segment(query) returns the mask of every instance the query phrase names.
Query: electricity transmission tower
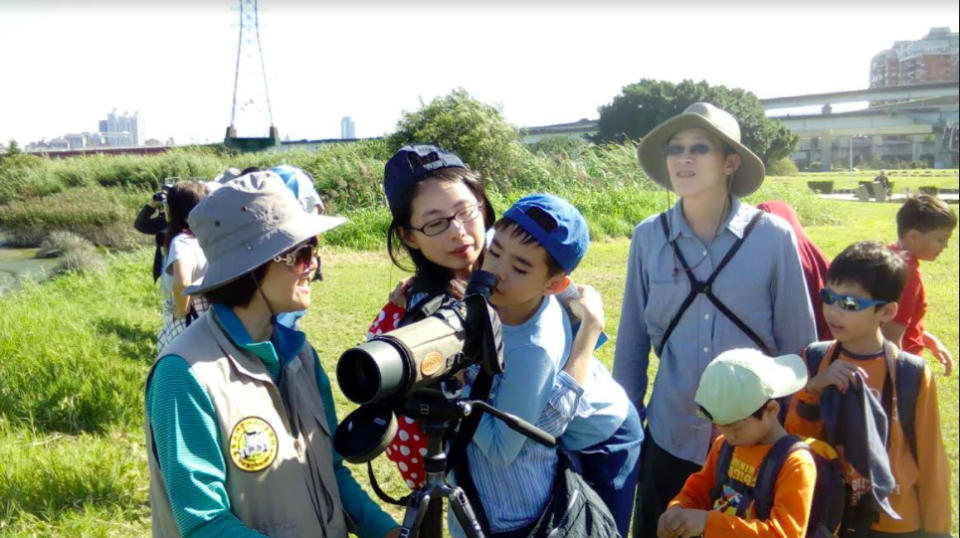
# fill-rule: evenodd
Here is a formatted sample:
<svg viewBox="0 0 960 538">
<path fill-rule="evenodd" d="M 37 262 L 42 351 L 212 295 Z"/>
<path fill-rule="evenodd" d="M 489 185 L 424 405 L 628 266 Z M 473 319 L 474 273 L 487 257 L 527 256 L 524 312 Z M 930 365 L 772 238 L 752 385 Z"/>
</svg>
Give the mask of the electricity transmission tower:
<svg viewBox="0 0 960 538">
<path fill-rule="evenodd" d="M 256 150 L 279 144 L 279 133 L 273 121 L 262 47 L 260 37 L 260 26 L 258 0 L 238 0 L 239 22 L 239 34 L 230 124 L 226 131 L 225 144 L 239 149 Z M 269 126 L 267 137 L 263 137 L 263 129 L 265 125 Z"/>
</svg>

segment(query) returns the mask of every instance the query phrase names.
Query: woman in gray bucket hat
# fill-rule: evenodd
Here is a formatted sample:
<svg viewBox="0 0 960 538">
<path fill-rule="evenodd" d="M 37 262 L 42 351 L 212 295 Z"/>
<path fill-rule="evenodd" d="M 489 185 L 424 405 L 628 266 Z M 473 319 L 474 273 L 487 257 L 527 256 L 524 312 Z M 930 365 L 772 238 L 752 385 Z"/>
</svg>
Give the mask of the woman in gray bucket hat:
<svg viewBox="0 0 960 538">
<path fill-rule="evenodd" d="M 342 218 L 306 214 L 278 176 L 270 172 L 254 172 L 227 182 L 197 205 L 190 215 L 191 227 L 210 264 L 202 282 L 186 290 L 190 294 L 204 294 L 214 306 L 161 351 L 148 374 L 146 385 L 146 433 L 153 535 L 158 536 L 346 536 L 348 530 L 366 537 L 396 536 L 399 530 L 395 522 L 364 493 L 332 447 L 332 436 L 337 424 L 330 382 L 305 334 L 275 323 L 277 313 L 306 309 L 310 304 L 310 281 L 317 235 L 346 221 Z"/>
<path fill-rule="evenodd" d="M 632 236 L 613 372 L 647 423 L 643 450 L 633 532 L 638 537 L 656 536 L 658 518 L 683 485 L 688 475 L 701 468 L 714 435 L 709 422 L 697 415 L 694 394 L 705 366 L 724 350 L 746 347 L 761 349 L 771 356 L 796 352 L 817 338 L 793 230 L 785 221 L 739 200 L 760 187 L 765 170 L 761 159 L 741 143 L 738 121 L 729 113 L 709 103 L 695 103 L 646 134 L 638 149 L 638 158 L 649 178 L 680 196 L 675 206 L 638 224 Z M 649 404 L 645 407 L 650 349 L 659 356 L 659 364 Z"/>
</svg>

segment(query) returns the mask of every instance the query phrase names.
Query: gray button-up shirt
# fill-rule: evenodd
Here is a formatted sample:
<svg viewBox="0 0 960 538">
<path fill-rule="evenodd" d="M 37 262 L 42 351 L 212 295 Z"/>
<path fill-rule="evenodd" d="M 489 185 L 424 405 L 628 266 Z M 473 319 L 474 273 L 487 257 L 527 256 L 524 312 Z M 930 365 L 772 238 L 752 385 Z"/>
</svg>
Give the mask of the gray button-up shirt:
<svg viewBox="0 0 960 538">
<path fill-rule="evenodd" d="M 713 293 L 764 341 L 765 345 L 775 353 L 799 353 L 803 347 L 816 340 L 815 325 L 793 231 L 785 221 L 774 215 L 765 214 L 712 285 Z M 664 346 L 646 416 L 649 429 L 657 445 L 677 457 L 700 464 L 704 462 L 709 447 L 711 424 L 698 416 L 694 398 L 701 374 L 712 359 L 725 350 L 742 347 L 756 348 L 755 343 L 701 294 L 690 305 Z M 690 290 L 690 283 L 665 236 L 657 214 L 646 219 L 635 228 L 631 243 L 621 316 L 616 345 L 613 375 L 641 413 L 647 386 L 650 350 L 660 346 L 665 330 Z M 758 210 L 732 197 L 732 207 L 726 225 L 711 243 L 705 245 L 692 231 L 683 217 L 680 202 L 667 211 L 671 240 L 675 241 L 698 281 L 706 280 Z"/>
</svg>

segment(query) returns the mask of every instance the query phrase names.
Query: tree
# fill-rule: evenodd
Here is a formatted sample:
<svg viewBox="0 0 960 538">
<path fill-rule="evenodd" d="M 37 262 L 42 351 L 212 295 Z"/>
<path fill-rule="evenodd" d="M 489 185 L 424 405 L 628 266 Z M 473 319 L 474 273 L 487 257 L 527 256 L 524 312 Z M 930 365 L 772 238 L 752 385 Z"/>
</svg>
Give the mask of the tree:
<svg viewBox="0 0 960 538">
<path fill-rule="evenodd" d="M 700 101 L 709 102 L 733 114 L 739 122 L 742 142 L 767 163 L 790 155 L 797 144 L 798 137 L 778 121 L 767 117 L 757 97 L 752 93 L 739 88 L 730 89 L 724 86 L 710 86 L 706 81 L 696 82 L 685 80 L 678 84 L 648 79 L 644 79 L 639 82 L 624 87 L 622 93 L 614 98 L 612 103 L 599 107 L 598 133 L 594 139 L 599 142 L 621 141 L 625 139 L 639 140 L 660 123 L 680 113 L 690 104 Z"/>
<path fill-rule="evenodd" d="M 389 136 L 387 142 L 392 152 L 407 144 L 420 143 L 434 144 L 454 152 L 471 168 L 499 186 L 506 186 L 511 170 L 519 155 L 526 152 L 521 143 L 518 131 L 504 120 L 499 109 L 473 99 L 466 90 L 459 88 L 444 97 L 437 97 L 416 112 L 404 112 L 398 124 L 396 132 Z"/>
<path fill-rule="evenodd" d="M 15 139 L 10 139 L 8 145 L 6 152 L 7 152 L 7 155 L 13 155 L 21 152 L 17 143 Z"/>
</svg>

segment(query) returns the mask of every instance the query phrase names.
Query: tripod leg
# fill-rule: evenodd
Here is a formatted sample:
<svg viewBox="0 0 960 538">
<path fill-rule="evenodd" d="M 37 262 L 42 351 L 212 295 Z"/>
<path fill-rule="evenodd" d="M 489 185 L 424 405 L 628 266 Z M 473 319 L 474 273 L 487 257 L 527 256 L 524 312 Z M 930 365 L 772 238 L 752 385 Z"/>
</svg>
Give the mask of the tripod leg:
<svg viewBox="0 0 960 538">
<path fill-rule="evenodd" d="M 460 487 L 448 487 L 444 494 L 449 498 L 449 507 L 453 509 L 455 515 L 461 527 L 468 538 L 483 538 L 484 534 L 466 495 Z"/>
<path fill-rule="evenodd" d="M 431 498 L 429 490 L 423 490 L 413 494 L 408 501 L 400 534 L 400 538 L 415 538 L 419 536 L 420 528 L 426 514 Z"/>
</svg>

